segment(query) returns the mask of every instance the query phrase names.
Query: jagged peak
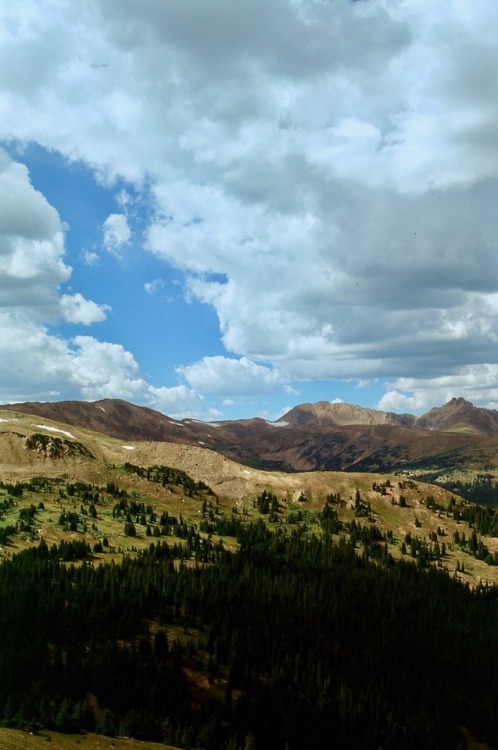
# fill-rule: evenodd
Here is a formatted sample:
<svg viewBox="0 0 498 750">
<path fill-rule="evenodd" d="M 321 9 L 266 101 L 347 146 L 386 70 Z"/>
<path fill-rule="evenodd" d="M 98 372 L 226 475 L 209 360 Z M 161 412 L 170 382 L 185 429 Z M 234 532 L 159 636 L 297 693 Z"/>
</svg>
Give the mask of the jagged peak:
<svg viewBox="0 0 498 750">
<path fill-rule="evenodd" d="M 469 401 L 462 397 L 453 397 L 443 406 L 448 407 L 458 407 L 462 406 L 473 407 L 475 408 L 473 403 Z"/>
</svg>

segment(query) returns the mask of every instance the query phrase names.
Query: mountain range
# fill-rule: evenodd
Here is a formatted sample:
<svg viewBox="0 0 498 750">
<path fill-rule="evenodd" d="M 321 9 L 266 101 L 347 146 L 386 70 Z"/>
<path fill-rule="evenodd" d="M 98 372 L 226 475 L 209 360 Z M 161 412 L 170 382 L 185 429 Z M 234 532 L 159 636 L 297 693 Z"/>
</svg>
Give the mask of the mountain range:
<svg viewBox="0 0 498 750">
<path fill-rule="evenodd" d="M 206 748 L 274 747 L 273 729 L 281 688 L 291 685 L 279 710 L 278 726 L 291 726 L 289 711 L 304 719 L 300 747 L 330 747 L 338 735 L 327 698 L 324 727 L 332 727 L 333 738 L 322 729 L 308 743 L 310 706 L 317 702 L 316 686 L 305 675 L 322 675 L 324 657 L 332 653 L 355 674 L 338 679 L 334 664 L 317 686 L 344 703 L 345 685 L 367 685 L 373 664 L 380 674 L 360 715 L 349 698 L 344 704 L 346 717 L 361 733 L 338 743 L 370 748 L 370 717 L 387 717 L 378 734 L 387 737 L 394 726 L 408 727 L 410 743 L 397 735 L 389 747 L 488 748 L 470 735 L 496 737 L 494 668 L 498 558 L 497 473 L 478 476 L 484 467 L 498 466 L 498 413 L 456 398 L 422 416 L 396 415 L 342 403 L 301 404 L 273 422 L 258 419 L 212 422 L 181 420 L 116 399 L 93 402 L 24 403 L 0 407 L 0 575 L 0 662 L 9 665 L 0 684 L 0 747 L 27 748 L 26 729 L 84 729 L 135 737 L 134 746 L 151 747 L 139 738 L 160 738 L 179 747 L 193 747 L 179 719 L 162 721 L 162 706 L 175 711 L 174 696 L 185 695 L 184 714 L 199 733 L 196 746 Z M 414 727 L 429 727 L 432 739 L 441 704 L 448 718 L 435 743 L 413 738 Z M 431 484 L 434 468 L 477 467 L 478 471 L 455 472 L 456 483 Z M 226 730 L 240 731 L 243 743 L 224 744 L 211 718 L 219 715 Z M 233 665 L 243 665 L 249 647 L 248 669 L 253 670 L 262 649 L 272 661 L 242 679 Z M 273 666 L 275 647 L 285 636 L 285 655 Z M 475 505 L 465 491 L 481 489 L 484 505 Z M 80 734 L 88 748 L 104 747 L 103 740 Z M 139 712 L 140 701 L 159 695 L 161 702 Z M 255 635 L 232 643 L 219 640 L 250 631 Z M 89 703 L 84 714 L 70 703 L 80 696 Z M 69 743 L 52 732 L 47 737 L 61 750 Z M 131 750 L 131 741 L 113 738 L 112 746 Z M 247 732 L 255 728 L 264 739 L 256 746 Z M 302 657 L 296 649 L 316 645 L 316 653 Z M 60 577 L 40 580 L 40 571 L 51 571 Z M 311 683 L 311 697 L 294 702 Z M 203 579 L 207 588 L 191 589 L 193 582 Z M 396 699 L 411 694 L 393 714 Z M 412 708 L 417 713 L 411 725 L 405 719 Z M 334 611 L 324 619 L 325 603 Z"/>
<path fill-rule="evenodd" d="M 93 402 L 70 401 L 56 402 L 29 402 L 0 406 L 2 410 L 31 414 L 128 441 L 156 441 L 199 446 L 211 449 L 237 462 L 259 469 L 286 471 L 386 471 L 399 468 L 460 466 L 477 468 L 498 466 L 498 411 L 476 407 L 464 398 L 454 398 L 420 416 L 379 411 L 349 404 L 323 401 L 296 406 L 275 422 L 259 418 L 213 422 L 204 422 L 192 419 L 176 420 L 149 408 L 135 405 L 119 399 L 106 399 Z"/>
</svg>

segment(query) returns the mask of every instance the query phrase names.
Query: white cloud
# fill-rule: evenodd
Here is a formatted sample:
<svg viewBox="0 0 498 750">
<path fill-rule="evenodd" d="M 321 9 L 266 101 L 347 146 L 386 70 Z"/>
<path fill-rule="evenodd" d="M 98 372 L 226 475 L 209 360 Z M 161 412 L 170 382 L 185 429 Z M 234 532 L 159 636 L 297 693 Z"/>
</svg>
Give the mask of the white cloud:
<svg viewBox="0 0 498 750">
<path fill-rule="evenodd" d="M 29 0 L 0 8 L 0 139 L 37 143 L 92 166 L 99 180 L 111 186 L 124 177 L 152 196 L 145 219 L 148 250 L 186 272 L 191 295 L 216 308 L 225 347 L 240 359 L 204 360 L 181 370 L 187 380 L 222 394 L 224 376 L 247 391 L 277 387 L 293 378 L 408 378 L 433 383 L 494 361 L 498 333 L 496 239 L 498 83 L 492 72 L 498 67 L 496 0 L 444 3 L 422 0 L 321 3 L 316 0 L 210 0 L 194 6 L 181 0 L 137 5 L 127 0 L 98 0 L 90 4 Z M 6 168 L 18 199 L 5 193 L 4 224 L 0 224 L 0 300 L 26 300 L 28 287 L 34 292 L 29 309 L 59 310 L 56 289 L 70 274 L 63 261 L 63 228 L 55 211 L 28 184 L 20 165 Z M 110 214 L 103 227 L 104 246 L 114 253 L 131 239 L 131 214 Z M 385 395 L 389 403 L 405 404 L 402 387 Z M 128 213 L 131 196 L 119 186 L 119 207 Z M 31 209 L 22 216 L 24 190 Z"/>
<path fill-rule="evenodd" d="M 178 386 L 169 388 L 163 387 L 149 389 L 150 399 L 149 404 L 154 408 L 176 419 L 180 419 L 188 416 L 194 418 L 205 420 L 215 419 L 221 415 L 221 412 L 214 408 L 208 406 L 201 395 L 193 389 L 189 389 L 184 386 Z"/>
<path fill-rule="evenodd" d="M 72 341 L 71 354 L 72 381 L 85 400 L 95 400 L 103 398 L 120 398 L 145 405 L 158 410 L 174 418 L 180 418 L 188 416 L 203 419 L 215 418 L 220 413 L 207 405 L 197 392 L 184 386 L 166 387 L 154 387 L 143 377 L 138 364 L 132 354 L 120 345 L 97 341 L 94 337 L 78 336 Z"/>
<path fill-rule="evenodd" d="M 64 262 L 64 239 L 63 226 L 57 213 L 41 194 L 32 187 L 27 169 L 21 164 L 14 162 L 0 148 L 0 306 L 4 308 L 30 309 L 32 314 L 43 316 L 55 315 L 57 308 L 57 287 L 69 278 L 71 270 Z"/>
<path fill-rule="evenodd" d="M 213 419 L 220 414 L 207 405 L 198 393 L 183 386 L 167 388 L 153 386 L 145 380 L 132 354 L 119 345 L 98 341 L 90 336 L 78 336 L 69 342 L 49 334 L 46 330 L 16 314 L 0 311 L 0 402 L 7 403 L 37 399 L 46 400 L 48 396 L 61 400 L 73 399 L 94 400 L 108 397 L 124 399 L 150 406 L 175 418 L 190 416 L 202 419 Z"/>
<path fill-rule="evenodd" d="M 127 244 L 131 237 L 131 231 L 126 216 L 122 214 L 110 214 L 104 222 L 102 226 L 104 247 L 110 252 L 116 253 L 118 249 Z"/>
<path fill-rule="evenodd" d="M 463 397 L 478 406 L 489 408 L 498 408 L 498 364 L 486 364 L 484 365 L 466 365 L 453 374 L 432 378 L 400 378 L 393 382 L 388 384 L 386 392 L 379 402 L 378 408 L 389 411 L 410 411 L 418 412 L 427 410 L 433 406 L 445 403 L 452 398 Z"/>
<path fill-rule="evenodd" d="M 153 281 L 144 283 L 144 288 L 147 293 L 152 296 L 158 293 L 162 289 L 164 288 L 164 281 L 161 279 L 154 279 Z"/>
<path fill-rule="evenodd" d="M 72 295 L 65 294 L 61 296 L 60 302 L 64 319 L 69 322 L 88 325 L 105 320 L 106 314 L 111 308 L 107 305 L 99 305 L 92 301 L 85 299 L 79 292 Z"/>
<path fill-rule="evenodd" d="M 100 258 L 98 254 L 93 251 L 82 251 L 82 257 L 83 263 L 88 266 L 94 266 L 99 262 Z"/>
<path fill-rule="evenodd" d="M 205 357 L 200 361 L 190 366 L 176 368 L 177 372 L 183 376 L 193 388 L 205 394 L 216 395 L 226 398 L 236 396 L 246 396 L 272 392 L 282 389 L 282 383 L 277 372 L 250 361 L 246 358 L 236 359 L 219 356 Z"/>
<path fill-rule="evenodd" d="M 38 324 L 30 320 L 19 310 L 0 310 L 0 398 L 4 403 L 47 398 L 48 393 L 59 395 L 61 387 L 66 387 L 71 377 L 71 366 L 66 343 L 57 337 L 49 335 L 45 329 Z"/>
<path fill-rule="evenodd" d="M 24 166 L 11 160 L 0 149 L 0 401 L 11 402 L 48 398 L 71 399 L 99 399 L 107 396 L 126 398 L 158 408 L 167 407 L 176 416 L 195 416 L 209 418 L 216 414 L 196 392 L 183 386 L 169 388 L 152 386 L 142 375 L 133 355 L 120 345 L 97 341 L 94 337 L 80 336 L 67 340 L 50 333 L 47 325 L 62 318 L 69 323 L 89 325 L 105 319 L 109 306 L 96 304 L 79 293 L 59 294 L 59 286 L 70 277 L 71 270 L 64 262 L 64 228 L 56 211 L 31 184 L 28 172 Z"/>
</svg>

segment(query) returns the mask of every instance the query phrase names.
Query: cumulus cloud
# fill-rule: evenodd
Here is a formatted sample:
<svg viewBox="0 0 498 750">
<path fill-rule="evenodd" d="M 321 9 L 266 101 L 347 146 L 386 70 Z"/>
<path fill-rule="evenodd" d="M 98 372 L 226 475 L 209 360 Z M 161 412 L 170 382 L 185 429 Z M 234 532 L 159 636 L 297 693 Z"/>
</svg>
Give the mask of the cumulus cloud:
<svg viewBox="0 0 498 750">
<path fill-rule="evenodd" d="M 62 318 L 68 323 L 89 325 L 104 320 L 110 308 L 87 299 L 80 293 L 60 294 L 59 286 L 70 278 L 71 268 L 64 263 L 64 228 L 57 212 L 31 184 L 28 172 L 24 166 L 12 160 L 0 149 L 0 400 L 7 402 L 52 398 L 68 399 L 73 398 L 98 399 L 106 396 L 128 398 L 160 409 L 166 407 L 175 416 L 195 415 L 206 418 L 216 415 L 196 392 L 183 386 L 169 388 L 152 386 L 143 376 L 132 354 L 120 345 L 99 341 L 89 336 L 78 336 L 73 339 L 65 339 L 50 332 L 49 324 Z"/>
<path fill-rule="evenodd" d="M 235 396 L 243 396 L 256 395 L 276 391 L 281 385 L 281 381 L 277 372 L 269 368 L 254 363 L 244 357 L 237 359 L 220 356 L 205 357 L 193 365 L 177 368 L 177 372 L 183 376 L 194 389 L 203 393 L 227 398 Z"/>
<path fill-rule="evenodd" d="M 492 363 L 486 365 L 471 365 L 460 368 L 458 372 L 453 374 L 434 378 L 400 378 L 387 386 L 387 391 L 380 400 L 378 405 L 380 409 L 388 411 L 421 413 L 435 405 L 443 404 L 456 397 L 463 397 L 476 405 L 498 409 L 498 365 Z"/>
<path fill-rule="evenodd" d="M 13 161 L 0 148 L 0 306 L 4 308 L 29 309 L 34 314 L 45 316 L 55 315 L 57 308 L 57 287 L 69 278 L 71 270 L 64 262 L 64 229 L 57 212 L 38 191 L 32 187 L 27 169 L 21 164 Z"/>
<path fill-rule="evenodd" d="M 207 405 L 203 397 L 194 389 L 190 389 L 182 385 L 168 388 L 164 387 L 154 388 L 149 388 L 149 404 L 154 408 L 178 420 L 187 416 L 198 419 L 205 420 L 215 419 L 221 415 L 220 411 Z"/>
<path fill-rule="evenodd" d="M 86 299 L 79 293 L 71 295 L 62 294 L 60 301 L 64 319 L 69 322 L 87 325 L 102 321 L 106 318 L 106 312 L 111 308 L 107 305 L 99 305 L 92 301 Z"/>
<path fill-rule="evenodd" d="M 110 396 L 114 393 L 118 397 L 124 398 L 132 396 L 134 392 L 143 388 L 143 381 L 140 375 L 139 367 L 132 354 L 124 349 L 122 345 L 105 342 L 101 342 L 90 336 L 76 336 L 72 342 L 72 361 L 75 379 L 82 391 L 89 399 Z"/>
<path fill-rule="evenodd" d="M 104 247 L 110 252 L 116 253 L 119 248 L 128 243 L 131 237 L 131 231 L 126 216 L 122 214 L 110 214 L 104 222 L 102 226 Z"/>
<path fill-rule="evenodd" d="M 392 378 L 434 383 L 447 376 L 457 388 L 461 377 L 494 361 L 498 332 L 496 240 L 498 83 L 496 79 L 498 6 L 494 0 L 441 4 L 426 0 L 406 0 L 402 3 L 292 0 L 211 0 L 195 5 L 176 0 L 163 4 L 117 0 L 98 0 L 90 5 L 58 0 L 48 7 L 34 0 L 0 9 L 3 43 L 0 53 L 0 138 L 37 143 L 90 165 L 101 182 L 111 186 L 123 178 L 151 196 L 145 227 L 146 249 L 185 273 L 190 294 L 216 309 L 224 346 L 238 358 L 208 358 L 179 370 L 191 385 L 223 394 L 222 376 L 248 390 L 269 387 L 297 378 Z M 59 307 L 53 291 L 70 273 L 62 260 L 63 228 L 42 197 L 29 193 L 34 234 L 15 240 L 22 202 L 7 197 L 0 261 L 6 296 L 19 299 L 35 277 L 33 305 Z M 110 214 L 103 226 L 104 247 L 114 253 L 131 239 L 130 221 L 125 214 Z M 411 393 L 397 386 L 386 394 L 386 402 L 402 406 Z M 25 178 L 19 165 L 15 170 L 21 193 Z M 127 211 L 129 196 L 121 190 L 120 207 Z"/>
<path fill-rule="evenodd" d="M 94 400 L 102 398 L 120 398 L 152 407 L 175 418 L 189 416 L 201 419 L 215 418 L 220 413 L 205 404 L 203 398 L 194 390 L 184 386 L 164 387 L 156 387 L 147 382 L 141 373 L 139 365 L 131 353 L 120 345 L 100 341 L 88 336 L 77 336 L 72 340 L 71 355 L 72 380 L 86 400 Z"/>
</svg>

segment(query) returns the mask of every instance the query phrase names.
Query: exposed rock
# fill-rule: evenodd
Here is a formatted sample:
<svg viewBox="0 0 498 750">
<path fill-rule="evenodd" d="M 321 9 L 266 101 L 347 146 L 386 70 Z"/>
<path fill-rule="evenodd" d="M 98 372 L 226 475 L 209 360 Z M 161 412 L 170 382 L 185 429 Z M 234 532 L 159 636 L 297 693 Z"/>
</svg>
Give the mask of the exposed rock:
<svg viewBox="0 0 498 750">
<path fill-rule="evenodd" d="M 58 460 L 66 458 L 72 458 L 80 456 L 87 458 L 94 458 L 90 451 L 81 443 L 57 437 L 44 435 L 39 433 L 35 433 L 26 437 L 23 446 L 25 450 L 34 451 L 41 457 L 47 458 L 53 460 Z"/>
</svg>

